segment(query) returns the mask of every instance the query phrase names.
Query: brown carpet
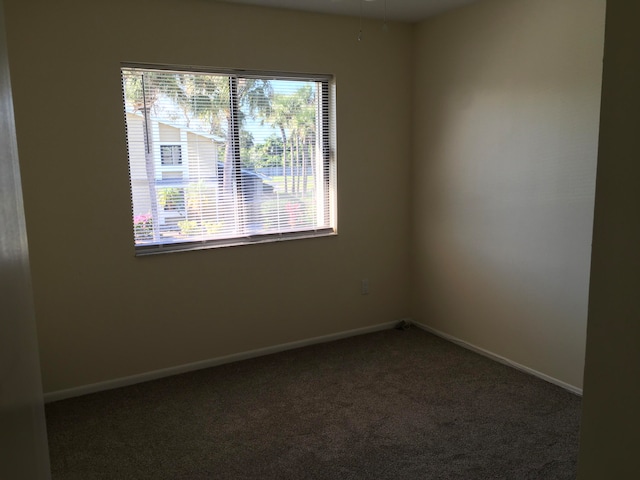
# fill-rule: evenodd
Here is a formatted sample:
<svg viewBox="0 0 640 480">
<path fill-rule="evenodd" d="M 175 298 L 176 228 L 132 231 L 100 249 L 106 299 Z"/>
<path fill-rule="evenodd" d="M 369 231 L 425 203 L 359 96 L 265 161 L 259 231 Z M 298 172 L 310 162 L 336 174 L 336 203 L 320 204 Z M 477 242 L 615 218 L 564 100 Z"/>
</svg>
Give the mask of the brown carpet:
<svg viewBox="0 0 640 480">
<path fill-rule="evenodd" d="M 581 402 L 580 396 L 478 355 L 415 328 L 403 331 L 390 330 L 303 348 L 50 404 L 46 408 L 53 479 L 261 479 L 510 479 L 575 479 Z"/>
</svg>

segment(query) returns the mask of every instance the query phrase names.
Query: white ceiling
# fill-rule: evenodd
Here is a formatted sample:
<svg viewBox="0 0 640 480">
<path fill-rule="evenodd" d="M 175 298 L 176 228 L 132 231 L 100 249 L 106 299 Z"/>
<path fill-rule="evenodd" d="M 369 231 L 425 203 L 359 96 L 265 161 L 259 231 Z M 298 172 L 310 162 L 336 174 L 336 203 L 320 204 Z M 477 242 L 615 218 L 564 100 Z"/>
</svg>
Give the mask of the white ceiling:
<svg viewBox="0 0 640 480">
<path fill-rule="evenodd" d="M 416 22 L 441 12 L 477 1 L 478 0 L 221 0 L 228 2 L 315 12 L 331 14 L 358 16 L 381 19 L 385 18 L 385 9 L 387 19 L 392 20 L 411 22 Z"/>
</svg>

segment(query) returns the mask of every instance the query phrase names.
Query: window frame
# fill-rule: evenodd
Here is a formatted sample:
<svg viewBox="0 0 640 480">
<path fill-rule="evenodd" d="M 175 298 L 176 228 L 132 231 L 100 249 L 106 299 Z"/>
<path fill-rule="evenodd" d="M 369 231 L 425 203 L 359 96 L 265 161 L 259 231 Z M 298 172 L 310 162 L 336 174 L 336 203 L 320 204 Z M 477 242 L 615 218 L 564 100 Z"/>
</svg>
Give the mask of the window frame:
<svg viewBox="0 0 640 480">
<path fill-rule="evenodd" d="M 336 90 L 334 75 L 251 70 L 190 66 L 176 66 L 123 62 L 120 66 L 121 79 L 125 69 L 149 70 L 185 74 L 193 73 L 229 76 L 231 93 L 230 98 L 230 107 L 231 115 L 237 115 L 238 110 L 236 89 L 238 78 L 251 78 L 265 80 L 310 81 L 320 83 L 319 113 L 317 117 L 317 127 L 319 134 L 323 175 L 322 182 L 322 193 L 316 192 L 316 195 L 322 195 L 323 211 L 328 221 L 328 226 L 272 233 L 244 234 L 218 239 L 214 238 L 149 244 L 137 244 L 135 236 L 135 224 L 133 224 L 135 256 L 140 256 L 176 252 L 276 242 L 291 240 L 336 236 L 338 232 L 337 223 L 336 111 Z M 233 139 L 230 143 L 233 153 L 233 173 L 240 186 L 243 168 L 241 162 L 239 124 L 233 121 Z M 184 170 L 188 168 L 188 154 L 185 158 L 185 146 L 180 142 L 158 142 L 159 152 L 162 145 L 180 145 L 182 163 L 177 165 L 164 165 L 159 154 L 155 162 L 161 171 Z M 133 210 L 133 190 L 129 190 L 132 196 L 131 205 Z M 129 157 L 129 142 L 127 138 L 127 152 Z M 123 104 L 126 104 L 123 90 Z M 133 177 L 129 170 L 130 182 Z"/>
</svg>

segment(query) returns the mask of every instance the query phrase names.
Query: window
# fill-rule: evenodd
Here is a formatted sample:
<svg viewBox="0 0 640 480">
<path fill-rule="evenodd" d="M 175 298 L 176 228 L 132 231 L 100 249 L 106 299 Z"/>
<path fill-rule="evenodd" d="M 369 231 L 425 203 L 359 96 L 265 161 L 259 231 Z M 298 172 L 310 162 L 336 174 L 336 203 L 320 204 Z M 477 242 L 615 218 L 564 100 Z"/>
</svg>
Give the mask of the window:
<svg viewBox="0 0 640 480">
<path fill-rule="evenodd" d="M 137 254 L 155 253 L 335 234 L 335 167 L 332 149 L 334 142 L 331 117 L 332 99 L 332 82 L 329 76 L 278 74 L 254 72 L 181 70 L 158 67 L 123 66 L 122 79 L 133 212 L 134 243 Z"/>
<path fill-rule="evenodd" d="M 161 145 L 160 148 L 161 161 L 161 165 L 182 165 L 182 153 L 180 145 Z"/>
</svg>

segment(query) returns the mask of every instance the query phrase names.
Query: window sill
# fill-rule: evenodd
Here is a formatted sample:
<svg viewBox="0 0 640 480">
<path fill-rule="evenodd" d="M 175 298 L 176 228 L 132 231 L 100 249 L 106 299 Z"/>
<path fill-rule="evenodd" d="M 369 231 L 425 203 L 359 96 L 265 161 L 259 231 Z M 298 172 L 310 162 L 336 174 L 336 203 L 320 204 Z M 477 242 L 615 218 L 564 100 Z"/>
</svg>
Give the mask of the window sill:
<svg viewBox="0 0 640 480">
<path fill-rule="evenodd" d="M 168 244 L 156 245 L 135 246 L 135 257 L 146 256 L 168 253 L 192 251 L 259 244 L 279 242 L 293 240 L 307 239 L 337 236 L 337 231 L 332 228 L 327 228 L 312 231 L 294 232 L 237 237 L 231 239 L 209 240 L 205 240 L 198 242 L 193 241 L 182 243 L 177 242 Z"/>
</svg>

